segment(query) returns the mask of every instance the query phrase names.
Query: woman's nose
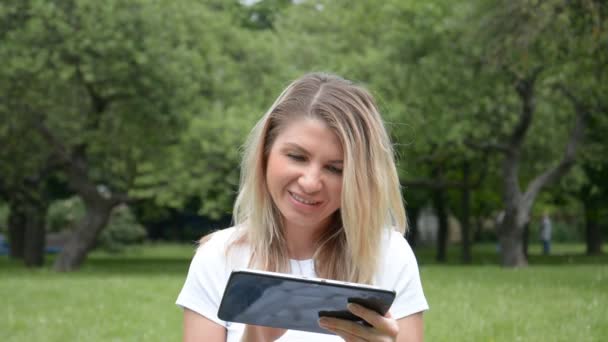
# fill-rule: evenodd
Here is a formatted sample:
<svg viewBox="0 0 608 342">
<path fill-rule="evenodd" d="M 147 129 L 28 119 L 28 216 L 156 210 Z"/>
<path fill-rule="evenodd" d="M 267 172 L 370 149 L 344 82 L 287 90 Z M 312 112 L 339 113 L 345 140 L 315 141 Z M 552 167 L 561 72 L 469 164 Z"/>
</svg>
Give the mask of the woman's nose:
<svg viewBox="0 0 608 342">
<path fill-rule="evenodd" d="M 320 170 L 311 167 L 306 169 L 304 173 L 302 174 L 298 180 L 298 182 L 303 191 L 307 193 L 313 193 L 321 190 L 322 186 L 321 176 L 320 174 Z"/>
</svg>

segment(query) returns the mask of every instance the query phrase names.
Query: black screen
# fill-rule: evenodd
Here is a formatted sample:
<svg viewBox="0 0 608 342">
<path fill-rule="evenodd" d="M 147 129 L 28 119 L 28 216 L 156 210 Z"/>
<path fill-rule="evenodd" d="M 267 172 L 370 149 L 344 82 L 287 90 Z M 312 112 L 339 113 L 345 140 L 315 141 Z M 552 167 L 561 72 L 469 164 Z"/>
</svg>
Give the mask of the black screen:
<svg viewBox="0 0 608 342">
<path fill-rule="evenodd" d="M 287 279 L 274 277 L 269 275 L 255 274 L 237 271 L 232 273 L 224 293 L 218 314 L 219 318 L 226 321 L 329 334 L 330 332 L 318 326 L 317 322 L 320 316 L 329 316 L 363 322 L 347 310 L 347 304 L 351 302 L 359 304 L 374 310 L 383 315 L 388 311 L 396 295 L 393 291 L 353 287 L 348 285 L 320 283 L 306 279 Z"/>
</svg>

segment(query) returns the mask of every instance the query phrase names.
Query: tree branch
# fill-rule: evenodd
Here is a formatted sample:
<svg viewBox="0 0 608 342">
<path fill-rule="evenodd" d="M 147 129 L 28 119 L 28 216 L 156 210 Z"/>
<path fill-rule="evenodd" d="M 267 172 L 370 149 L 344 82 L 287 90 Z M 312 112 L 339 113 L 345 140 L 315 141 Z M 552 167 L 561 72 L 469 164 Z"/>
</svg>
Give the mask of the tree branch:
<svg viewBox="0 0 608 342">
<path fill-rule="evenodd" d="M 70 154 L 65 146 L 61 143 L 44 123 L 45 120 L 44 115 L 36 114 L 35 116 L 39 119 L 34 121 L 34 126 L 51 147 L 55 155 L 59 157 L 64 163 L 69 164 L 73 162 Z"/>
<path fill-rule="evenodd" d="M 469 184 L 469 187 L 472 189 L 479 187 L 485 178 L 487 174 L 488 166 L 487 160 L 488 158 L 488 154 L 484 152 L 482 159 L 482 166 L 481 171 L 477 180 Z"/>
<path fill-rule="evenodd" d="M 534 92 L 536 79 L 542 70 L 542 67 L 536 67 L 528 77 L 517 79 L 515 86 L 516 90 L 522 102 L 522 107 L 517 124 L 516 124 L 510 137 L 508 144 L 510 148 L 519 148 L 523 141 L 528 129 L 529 129 L 535 109 L 535 96 Z"/>
<path fill-rule="evenodd" d="M 576 153 L 578 147 L 583 139 L 584 133 L 590 113 L 588 107 L 584 105 L 582 101 L 572 94 L 567 88 L 562 85 L 560 89 L 564 94 L 572 103 L 576 111 L 575 124 L 572 130 L 562 158 L 558 164 L 548 169 L 533 180 L 529 185 L 523 197 L 523 201 L 522 205 L 527 206 L 531 206 L 536 196 L 544 186 L 558 179 L 568 172 L 570 168 L 574 165 Z"/>
<path fill-rule="evenodd" d="M 112 193 L 112 194 L 110 199 L 114 206 L 122 203 L 130 203 L 134 202 L 134 199 L 130 198 L 127 194 L 123 193 Z"/>
<path fill-rule="evenodd" d="M 34 123 L 35 127 L 49 144 L 53 150 L 54 154 L 60 158 L 68 175 L 68 181 L 71 187 L 81 196 L 86 200 L 99 200 L 100 197 L 103 197 L 98 191 L 96 184 L 89 178 L 87 164 L 83 156 L 75 155 L 69 152 L 65 145 L 58 139 L 44 123 L 44 116 L 39 114 L 38 115 L 39 119 Z"/>
<path fill-rule="evenodd" d="M 435 190 L 449 188 L 457 188 L 459 189 L 465 187 L 465 184 L 458 182 L 446 181 L 442 180 L 430 179 L 418 179 L 416 180 L 403 181 L 401 185 L 408 187 L 425 188 Z"/>
<path fill-rule="evenodd" d="M 521 146 L 531 124 L 535 109 L 535 94 L 534 92 L 536 79 L 542 70 L 542 67 L 536 67 L 527 77 L 521 78 L 516 78 L 515 88 L 522 102 L 522 106 L 518 121 L 513 129 L 512 133 L 508 139 L 506 155 L 503 161 L 503 175 L 504 201 L 508 204 L 507 211 L 515 210 L 515 208 L 521 201 L 522 194 L 519 182 L 519 167 Z"/>
<path fill-rule="evenodd" d="M 507 145 L 495 142 L 488 142 L 482 143 L 470 140 L 466 140 L 465 139 L 464 144 L 468 147 L 475 150 L 480 150 L 486 152 L 496 152 L 505 153 L 509 150 Z"/>
<path fill-rule="evenodd" d="M 93 121 L 92 128 L 99 128 L 100 116 L 103 112 L 104 113 L 109 104 L 108 100 L 103 98 L 94 88 L 91 82 L 87 82 L 82 72 L 79 64 L 76 64 L 76 74 L 81 83 L 83 84 L 91 100 L 96 117 Z"/>
</svg>

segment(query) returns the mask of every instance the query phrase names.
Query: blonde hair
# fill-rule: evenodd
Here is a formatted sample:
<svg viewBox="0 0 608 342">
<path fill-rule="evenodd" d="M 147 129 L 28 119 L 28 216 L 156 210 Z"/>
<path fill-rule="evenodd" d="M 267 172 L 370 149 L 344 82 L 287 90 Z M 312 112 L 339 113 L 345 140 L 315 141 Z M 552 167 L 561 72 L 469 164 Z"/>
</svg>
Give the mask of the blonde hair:
<svg viewBox="0 0 608 342">
<path fill-rule="evenodd" d="M 367 90 L 337 76 L 321 73 L 312 73 L 295 80 L 282 93 L 253 129 L 248 138 L 241 168 L 240 189 L 234 206 L 233 217 L 241 235 L 233 244 L 246 243 L 251 249 L 250 266 L 269 271 L 288 272 L 290 267 L 288 254 L 281 224 L 281 217 L 267 189 L 265 176 L 268 154 L 276 138 L 288 124 L 298 118 L 307 117 L 324 121 L 335 133 L 341 142 L 344 153 L 343 182 L 340 208 L 335 214 L 334 224 L 319 239 L 314 257 L 315 269 L 319 277 L 371 284 L 379 262 L 381 239 L 386 229 L 396 229 L 402 233 L 406 230 L 406 217 L 391 143 L 373 98 Z"/>
</svg>

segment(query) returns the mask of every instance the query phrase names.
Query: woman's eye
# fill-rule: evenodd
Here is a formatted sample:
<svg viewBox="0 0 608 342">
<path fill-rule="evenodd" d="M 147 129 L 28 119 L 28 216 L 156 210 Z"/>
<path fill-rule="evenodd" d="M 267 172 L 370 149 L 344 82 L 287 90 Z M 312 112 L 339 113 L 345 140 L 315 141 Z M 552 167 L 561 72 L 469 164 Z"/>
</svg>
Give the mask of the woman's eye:
<svg viewBox="0 0 608 342">
<path fill-rule="evenodd" d="M 331 173 L 338 174 L 342 174 L 343 169 L 333 166 L 327 166 L 327 168 Z"/>
<path fill-rule="evenodd" d="M 287 154 L 287 156 L 291 159 L 295 160 L 296 161 L 305 161 L 305 157 L 301 155 L 291 154 Z"/>
</svg>

